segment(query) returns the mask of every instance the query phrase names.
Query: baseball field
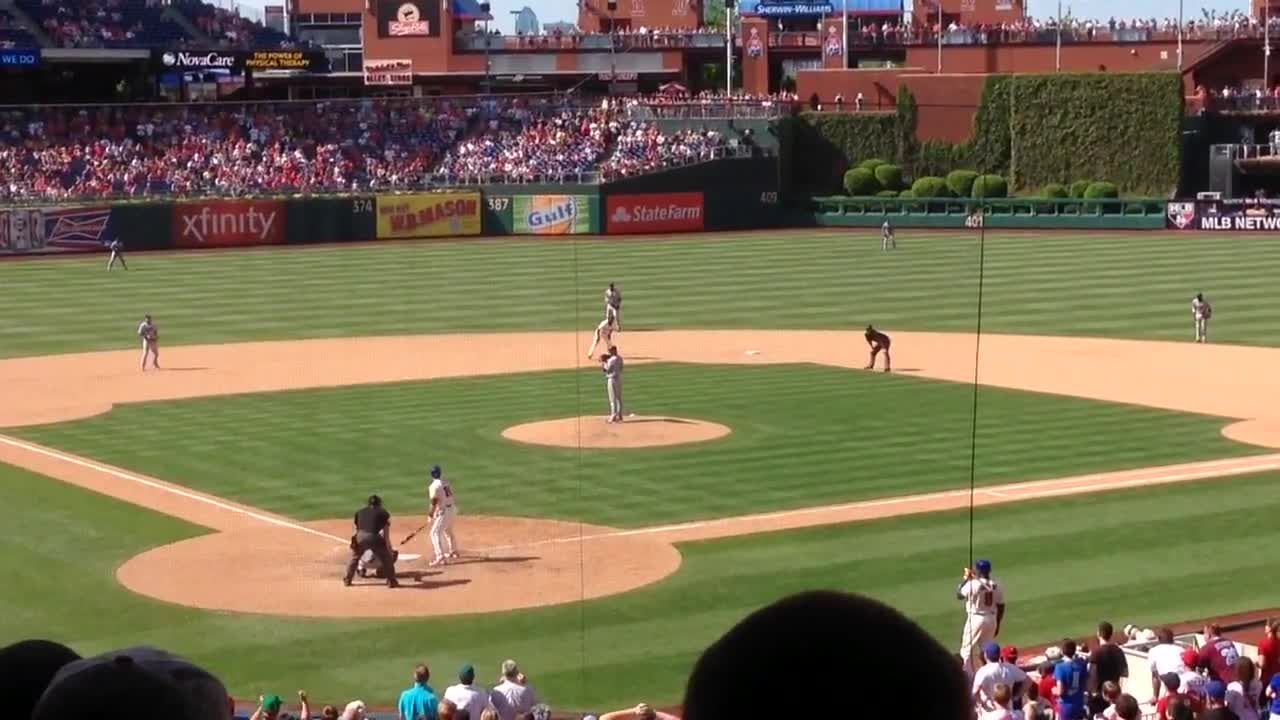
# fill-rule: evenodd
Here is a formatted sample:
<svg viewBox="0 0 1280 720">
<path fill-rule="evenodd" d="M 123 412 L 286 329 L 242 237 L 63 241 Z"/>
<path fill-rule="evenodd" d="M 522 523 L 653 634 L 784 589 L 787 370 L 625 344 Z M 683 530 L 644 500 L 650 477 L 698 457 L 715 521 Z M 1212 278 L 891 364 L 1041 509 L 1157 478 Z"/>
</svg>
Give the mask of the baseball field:
<svg viewBox="0 0 1280 720">
<path fill-rule="evenodd" d="M 752 609 L 799 589 L 836 588 L 871 594 L 902 609 L 951 647 L 963 622 L 953 588 L 971 553 L 991 558 L 1011 604 L 1002 639 L 1022 645 L 1089 631 L 1099 619 L 1150 625 L 1276 605 L 1265 549 L 1280 544 L 1280 330 L 1280 241 L 1263 237 L 987 233 L 982 266 L 976 234 L 905 232 L 889 254 L 870 233 L 803 232 L 634 239 L 463 241 L 129 256 L 130 270 L 107 273 L 102 257 L 0 262 L 0 500 L 9 515 L 0 558 L 0 642 L 29 636 L 56 638 L 85 653 L 145 642 L 180 652 L 216 671 L 239 697 L 306 687 L 318 698 L 391 701 L 416 662 L 427 661 L 441 686 L 464 661 L 495 674 L 503 658 L 515 657 L 553 707 L 585 709 L 679 701 L 688 669 L 705 646 Z M 427 467 L 440 463 L 457 491 L 462 561 L 432 568 L 426 531 L 403 546 L 402 589 L 340 584 L 351 514 L 375 491 L 386 500 L 397 541 L 425 522 Z M 609 281 L 621 287 L 626 423 L 608 426 L 601 368 L 585 357 Z M 147 312 L 159 327 L 162 371 L 139 372 L 136 327 Z M 894 373 L 864 371 L 868 322 L 891 335 Z M 1214 307 L 1209 344 L 1193 344 L 1190 298 L 1202 290 Z"/>
</svg>

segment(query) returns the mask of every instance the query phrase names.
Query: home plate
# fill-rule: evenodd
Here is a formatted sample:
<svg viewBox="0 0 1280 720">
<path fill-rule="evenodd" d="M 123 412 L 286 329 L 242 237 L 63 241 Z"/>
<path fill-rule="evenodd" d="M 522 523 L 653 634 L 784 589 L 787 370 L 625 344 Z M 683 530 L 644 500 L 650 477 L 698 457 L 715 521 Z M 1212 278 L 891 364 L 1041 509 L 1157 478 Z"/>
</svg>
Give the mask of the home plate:
<svg viewBox="0 0 1280 720">
<path fill-rule="evenodd" d="M 419 559 L 422 557 L 421 554 L 403 553 L 397 556 L 397 561 L 410 561 Z"/>
<path fill-rule="evenodd" d="M 747 350 L 746 349 L 745 354 L 750 355 L 757 355 L 761 354 L 761 351 L 757 350 Z"/>
</svg>

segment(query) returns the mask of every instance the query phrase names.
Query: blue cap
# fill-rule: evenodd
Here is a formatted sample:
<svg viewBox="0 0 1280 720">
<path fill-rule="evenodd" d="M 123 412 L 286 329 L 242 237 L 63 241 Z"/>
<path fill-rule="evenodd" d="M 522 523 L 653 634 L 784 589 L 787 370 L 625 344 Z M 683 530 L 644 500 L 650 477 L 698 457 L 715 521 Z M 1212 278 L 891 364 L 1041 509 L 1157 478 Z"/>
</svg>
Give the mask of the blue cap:
<svg viewBox="0 0 1280 720">
<path fill-rule="evenodd" d="M 430 475 L 433 477 L 439 477 L 442 471 L 440 465 L 433 465 L 430 470 Z"/>
<path fill-rule="evenodd" d="M 1000 656 L 1001 647 L 996 641 L 987 641 L 983 646 L 984 656 L 990 660 L 998 660 Z"/>
<path fill-rule="evenodd" d="M 991 568 L 991 562 L 986 559 L 979 559 L 975 565 L 977 570 L 981 572 L 990 572 Z"/>
<path fill-rule="evenodd" d="M 1225 699 L 1227 688 L 1223 682 L 1215 680 L 1207 683 L 1205 687 L 1205 695 L 1216 700 L 1221 700 Z"/>
</svg>

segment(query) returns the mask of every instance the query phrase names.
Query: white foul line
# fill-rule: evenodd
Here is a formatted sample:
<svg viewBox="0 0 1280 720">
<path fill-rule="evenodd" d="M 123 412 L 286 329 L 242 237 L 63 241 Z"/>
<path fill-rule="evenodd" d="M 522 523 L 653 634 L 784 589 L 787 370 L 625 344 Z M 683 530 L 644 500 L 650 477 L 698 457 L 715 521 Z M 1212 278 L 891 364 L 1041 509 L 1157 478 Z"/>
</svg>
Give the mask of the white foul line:
<svg viewBox="0 0 1280 720">
<path fill-rule="evenodd" d="M 348 540 L 292 522 L 233 505 L 211 497 L 195 493 L 162 483 L 118 469 L 5 436 L 0 434 L 0 443 L 72 464 L 173 494 L 186 499 L 198 501 L 229 512 L 281 527 L 293 529 L 346 544 Z"/>
</svg>

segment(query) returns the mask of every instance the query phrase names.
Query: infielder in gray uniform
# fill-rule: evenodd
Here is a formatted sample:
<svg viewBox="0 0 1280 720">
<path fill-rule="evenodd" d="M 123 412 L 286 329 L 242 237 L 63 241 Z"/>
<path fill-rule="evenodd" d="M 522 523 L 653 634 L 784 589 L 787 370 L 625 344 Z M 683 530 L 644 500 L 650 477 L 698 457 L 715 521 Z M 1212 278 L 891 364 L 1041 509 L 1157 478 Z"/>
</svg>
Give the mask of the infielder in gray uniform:
<svg viewBox="0 0 1280 720">
<path fill-rule="evenodd" d="M 623 421 L 623 405 L 621 379 L 623 368 L 623 360 L 615 346 L 610 346 L 607 352 L 601 355 L 601 367 L 606 379 L 606 385 L 610 409 L 610 415 L 607 421 L 611 423 Z"/>
</svg>

